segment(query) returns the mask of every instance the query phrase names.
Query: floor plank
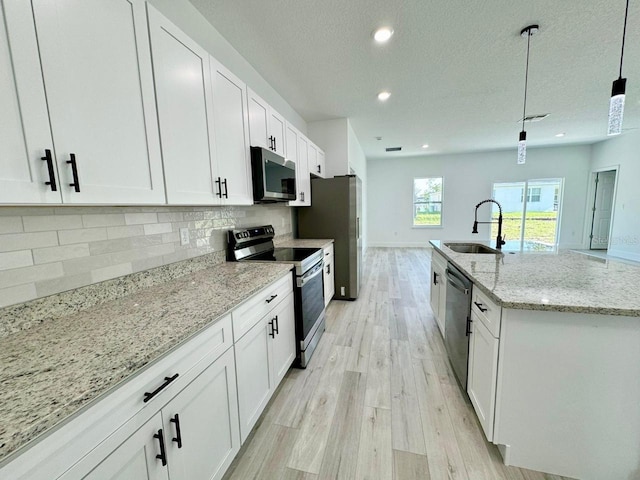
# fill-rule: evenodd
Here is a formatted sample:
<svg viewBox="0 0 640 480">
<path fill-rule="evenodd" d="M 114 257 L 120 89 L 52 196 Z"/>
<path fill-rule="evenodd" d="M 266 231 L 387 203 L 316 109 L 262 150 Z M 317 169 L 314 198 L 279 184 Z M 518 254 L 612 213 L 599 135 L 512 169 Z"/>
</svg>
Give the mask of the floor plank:
<svg viewBox="0 0 640 480">
<path fill-rule="evenodd" d="M 390 349 L 390 338 L 388 328 L 377 326 L 373 326 L 373 336 L 371 345 L 366 388 L 365 402 L 366 406 L 391 409 L 391 372 Z"/>
<path fill-rule="evenodd" d="M 428 462 L 426 456 L 414 454 L 397 450 L 393 450 L 394 463 L 394 480 L 430 480 L 430 476 Z"/>
<path fill-rule="evenodd" d="M 319 380 L 313 396 L 310 401 L 300 424 L 298 439 L 291 452 L 287 467 L 311 473 L 319 473 L 323 457 L 326 447 L 336 407 L 338 394 L 344 374 L 344 368 L 349 351 L 348 347 L 334 345 Z"/>
<path fill-rule="evenodd" d="M 321 467 L 319 478 L 329 480 L 335 479 L 348 480 L 355 478 L 357 463 L 358 448 L 361 430 L 361 421 L 363 414 L 365 389 L 366 385 L 366 375 L 359 372 L 345 371 L 329 436 L 330 440 L 324 453 L 324 457 Z"/>
<path fill-rule="evenodd" d="M 393 457 L 392 452 L 391 413 L 389 410 L 365 407 L 362 421 L 362 425 L 358 455 L 356 477 L 359 480 L 388 480 L 393 478 Z"/>
</svg>

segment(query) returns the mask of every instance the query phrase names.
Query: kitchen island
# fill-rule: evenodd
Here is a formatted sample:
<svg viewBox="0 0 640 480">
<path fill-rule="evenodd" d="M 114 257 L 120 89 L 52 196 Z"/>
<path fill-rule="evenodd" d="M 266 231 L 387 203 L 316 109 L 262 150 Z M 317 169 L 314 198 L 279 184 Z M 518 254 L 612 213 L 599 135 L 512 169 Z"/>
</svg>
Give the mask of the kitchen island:
<svg viewBox="0 0 640 480">
<path fill-rule="evenodd" d="M 640 318 L 640 296 L 636 293 L 640 279 L 640 267 L 619 262 L 602 260 L 573 253 L 477 254 L 457 253 L 445 246 L 447 242 L 431 241 L 433 248 L 462 271 L 473 283 L 473 287 L 498 306 L 496 336 L 478 336 L 483 328 L 473 310 L 472 349 L 475 340 L 481 338 L 490 353 L 492 340 L 496 351 L 481 358 L 470 352 L 469 366 L 485 357 L 489 362 L 474 370 L 483 372 L 487 379 L 481 387 L 470 382 L 467 389 L 480 419 L 489 422 L 488 428 L 483 424 L 489 440 L 498 445 L 506 464 L 577 478 L 594 479 L 640 479 Z M 490 412 L 480 411 L 473 400 L 483 395 Z"/>
</svg>

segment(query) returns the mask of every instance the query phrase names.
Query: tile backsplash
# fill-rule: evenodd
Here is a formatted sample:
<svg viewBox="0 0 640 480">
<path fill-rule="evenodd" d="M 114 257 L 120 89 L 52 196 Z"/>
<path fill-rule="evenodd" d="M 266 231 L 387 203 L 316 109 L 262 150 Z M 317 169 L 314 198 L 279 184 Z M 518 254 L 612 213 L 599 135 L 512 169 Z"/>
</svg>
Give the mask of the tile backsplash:
<svg viewBox="0 0 640 480">
<path fill-rule="evenodd" d="M 15 304 L 198 256 L 226 250 L 226 231 L 233 228 L 269 224 L 274 226 L 277 235 L 290 235 L 292 231 L 291 208 L 283 205 L 270 205 L 215 207 L 0 207 L 0 307 Z M 184 246 L 180 245 L 180 228 L 189 228 L 190 243 Z"/>
</svg>

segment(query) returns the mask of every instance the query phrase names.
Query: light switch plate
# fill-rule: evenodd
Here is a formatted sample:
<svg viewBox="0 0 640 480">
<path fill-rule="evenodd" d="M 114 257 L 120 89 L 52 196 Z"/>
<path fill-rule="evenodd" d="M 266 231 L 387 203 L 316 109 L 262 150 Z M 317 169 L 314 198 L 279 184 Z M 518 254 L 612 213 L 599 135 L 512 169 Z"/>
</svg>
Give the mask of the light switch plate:
<svg viewBox="0 0 640 480">
<path fill-rule="evenodd" d="M 190 242 L 189 228 L 180 228 L 179 233 L 180 231 L 180 245 L 183 246 L 188 245 Z"/>
</svg>

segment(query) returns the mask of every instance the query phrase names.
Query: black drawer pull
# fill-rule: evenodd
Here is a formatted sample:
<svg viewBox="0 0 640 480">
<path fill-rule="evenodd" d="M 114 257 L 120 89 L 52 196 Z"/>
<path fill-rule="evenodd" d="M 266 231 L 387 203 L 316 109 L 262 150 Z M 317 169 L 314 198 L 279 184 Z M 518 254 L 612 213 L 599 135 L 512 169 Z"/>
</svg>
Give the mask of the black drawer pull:
<svg viewBox="0 0 640 480">
<path fill-rule="evenodd" d="M 482 303 L 476 302 L 474 300 L 474 303 L 479 310 L 484 313 L 485 312 L 489 310 L 487 308 L 483 308 L 483 304 Z"/>
<path fill-rule="evenodd" d="M 227 180 L 226 177 L 222 183 L 224 186 L 224 198 L 228 198 L 228 193 Z"/>
<path fill-rule="evenodd" d="M 80 192 L 80 186 L 78 176 L 77 165 L 76 161 L 75 154 L 71 153 L 70 156 L 70 160 L 67 160 L 66 163 L 71 165 L 72 171 L 73 181 L 74 182 L 69 184 L 69 186 L 74 187 L 75 192 Z"/>
<path fill-rule="evenodd" d="M 470 336 L 468 335 L 472 334 L 471 328 L 471 324 L 472 322 L 471 317 L 468 317 L 467 320 L 465 336 Z"/>
<path fill-rule="evenodd" d="M 265 301 L 268 303 L 270 303 L 278 296 L 276 293 L 275 295 L 271 295 L 271 297 Z"/>
<path fill-rule="evenodd" d="M 153 435 L 153 438 L 155 438 L 159 440 L 160 450 L 160 454 L 156 454 L 156 458 L 161 460 L 162 464 L 162 466 L 166 466 L 167 464 L 167 460 L 165 447 L 163 435 L 163 430 L 159 429 L 157 433 Z"/>
<path fill-rule="evenodd" d="M 327 267 L 327 274 L 331 274 L 331 264 L 328 264 Z"/>
<path fill-rule="evenodd" d="M 144 393 L 144 397 L 143 402 L 145 403 L 152 399 L 154 397 L 176 379 L 178 378 L 179 374 L 177 373 L 171 377 L 164 377 L 164 383 L 151 393 L 147 392 Z"/>
<path fill-rule="evenodd" d="M 182 448 L 182 442 L 180 426 L 179 415 L 176 413 L 173 418 L 170 419 L 170 423 L 174 423 L 175 425 L 176 435 L 177 436 L 172 438 L 172 442 L 176 442 L 179 449 Z"/>
<path fill-rule="evenodd" d="M 48 173 L 49 177 L 49 181 L 45 182 L 45 185 L 49 185 L 51 187 L 51 191 L 57 191 L 57 187 L 54 170 L 53 161 L 52 157 L 51 150 L 45 148 L 45 156 L 40 159 L 47 162 Z"/>
<path fill-rule="evenodd" d="M 439 275 L 438 273 L 434 272 L 433 273 L 433 283 L 434 285 L 438 284 L 438 282 L 437 278 Z"/>
<path fill-rule="evenodd" d="M 272 321 L 275 322 L 274 325 L 273 329 L 275 333 L 275 334 L 279 334 L 279 322 L 277 314 Z"/>
<path fill-rule="evenodd" d="M 217 178 L 215 181 L 217 188 L 216 196 L 222 198 L 221 177 L 218 177 Z"/>
</svg>

